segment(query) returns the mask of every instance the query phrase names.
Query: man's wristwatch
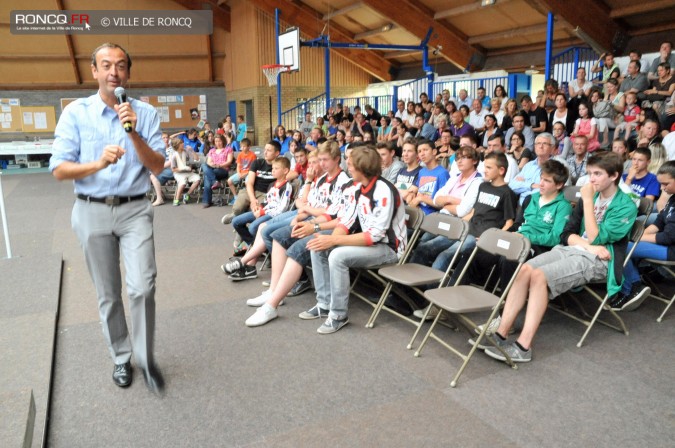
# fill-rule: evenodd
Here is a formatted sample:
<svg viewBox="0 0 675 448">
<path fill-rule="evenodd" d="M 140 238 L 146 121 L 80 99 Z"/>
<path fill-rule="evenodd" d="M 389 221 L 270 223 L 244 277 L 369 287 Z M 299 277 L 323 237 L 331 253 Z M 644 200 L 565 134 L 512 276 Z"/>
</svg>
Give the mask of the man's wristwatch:
<svg viewBox="0 0 675 448">
<path fill-rule="evenodd" d="M 320 230 L 320 224 L 316 223 L 314 223 L 314 232 L 316 233 L 320 232 L 321 228 Z"/>
</svg>

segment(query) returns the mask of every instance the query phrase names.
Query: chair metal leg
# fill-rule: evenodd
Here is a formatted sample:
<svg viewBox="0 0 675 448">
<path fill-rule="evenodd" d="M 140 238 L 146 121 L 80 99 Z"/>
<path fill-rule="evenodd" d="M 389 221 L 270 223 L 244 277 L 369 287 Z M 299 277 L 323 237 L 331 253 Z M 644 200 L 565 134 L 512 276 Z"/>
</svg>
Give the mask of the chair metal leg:
<svg viewBox="0 0 675 448">
<path fill-rule="evenodd" d="M 370 317 L 366 324 L 366 328 L 373 328 L 375 320 L 376 320 L 393 286 L 393 282 L 388 282 L 383 291 L 383 292 Z"/>
<path fill-rule="evenodd" d="M 438 322 L 444 310 L 440 309 L 437 315 L 431 324 L 430 327 L 417 350 L 415 351 L 414 356 L 419 357 L 424 346 L 431 335 L 435 326 Z M 425 321 L 428 314 L 431 310 L 431 306 L 429 306 L 425 314 L 420 325 L 421 326 Z M 416 330 L 415 337 L 417 333 Z M 418 329 L 419 332 L 419 326 Z"/>
<path fill-rule="evenodd" d="M 675 293 L 670 300 L 667 300 L 660 297 L 655 297 L 660 300 L 667 303 L 667 305 L 660 316 L 657 318 L 657 322 L 662 322 L 663 318 L 675 301 Z"/>
</svg>

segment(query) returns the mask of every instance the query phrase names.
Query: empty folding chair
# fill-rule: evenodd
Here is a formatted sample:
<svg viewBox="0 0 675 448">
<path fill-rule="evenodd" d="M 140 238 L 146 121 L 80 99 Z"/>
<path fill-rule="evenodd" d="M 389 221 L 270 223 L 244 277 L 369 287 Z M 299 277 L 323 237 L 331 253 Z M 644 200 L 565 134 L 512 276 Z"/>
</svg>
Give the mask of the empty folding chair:
<svg viewBox="0 0 675 448">
<path fill-rule="evenodd" d="M 484 251 L 491 254 L 504 257 L 508 260 L 518 262 L 517 267 L 500 296 L 471 285 L 453 286 L 427 290 L 424 295 L 430 302 L 440 310 L 438 314 L 432 323 L 415 355 L 419 356 L 428 339 L 432 337 L 453 353 L 463 359 L 463 363 L 451 382 L 451 387 L 455 387 L 459 378 L 482 341 L 485 337 L 502 352 L 506 358 L 508 364 L 513 368 L 517 368 L 509 356 L 495 343 L 491 336 L 486 335 L 489 325 L 497 314 L 509 292 L 523 264 L 527 259 L 530 252 L 531 245 L 529 240 L 521 234 L 508 232 L 495 228 L 485 230 L 477 241 L 476 246 L 458 278 L 457 284 L 460 284 L 463 277 L 478 251 Z M 468 313 L 491 311 L 490 316 L 484 324 L 469 353 L 465 355 L 432 332 L 443 313 L 449 313 L 466 329 L 469 334 L 474 335 L 476 330 L 479 326 L 467 316 Z M 432 309 L 428 308 L 424 318 Z"/>
<path fill-rule="evenodd" d="M 378 270 L 378 275 L 386 280 L 385 288 L 365 327 L 372 328 L 381 310 L 385 310 L 408 322 L 418 325 L 418 331 L 424 322 L 411 319 L 390 308 L 383 306 L 394 285 L 399 284 L 410 288 L 420 295 L 423 295 L 424 291 L 420 290 L 419 286 L 432 285 L 445 286 L 455 262 L 460 255 L 463 244 L 468 234 L 469 228 L 468 222 L 460 218 L 448 214 L 434 213 L 426 216 L 422 224 L 421 231 L 437 236 L 442 236 L 452 240 L 459 240 L 459 247 L 445 272 L 426 266 L 414 263 L 408 263 L 385 267 Z"/>
</svg>

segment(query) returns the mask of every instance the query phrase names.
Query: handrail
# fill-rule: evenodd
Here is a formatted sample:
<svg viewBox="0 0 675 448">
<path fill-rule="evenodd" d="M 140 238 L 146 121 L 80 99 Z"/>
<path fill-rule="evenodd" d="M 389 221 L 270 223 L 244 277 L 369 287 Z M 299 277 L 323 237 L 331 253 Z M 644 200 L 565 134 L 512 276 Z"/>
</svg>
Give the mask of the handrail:
<svg viewBox="0 0 675 448">
<path fill-rule="evenodd" d="M 467 91 L 468 97 L 475 98 L 477 89 L 481 87 L 485 88 L 486 92 L 486 96 L 492 97 L 495 87 L 500 84 L 511 96 L 509 85 L 509 76 L 497 76 L 499 77 L 475 78 L 469 78 L 453 80 L 440 81 L 432 83 L 432 92 L 434 96 L 430 100 L 435 100 L 435 96 L 442 93 L 445 89 L 449 90 L 451 98 L 458 98 L 459 91 L 463 89 Z"/>
<path fill-rule="evenodd" d="M 282 125 L 288 130 L 297 129 L 304 118 L 306 112 L 311 112 L 314 118 L 318 116 L 323 116 L 326 112 L 325 108 L 326 98 L 326 93 L 324 92 L 297 105 L 282 113 Z"/>
<path fill-rule="evenodd" d="M 556 80 L 561 88 L 575 79 L 578 68 L 582 67 L 586 69 L 587 79 L 592 80 L 601 77 L 601 75 L 593 76 L 591 70 L 595 62 L 599 56 L 597 52 L 591 48 L 587 47 L 571 47 L 558 53 L 552 57 L 552 78 Z"/>
</svg>

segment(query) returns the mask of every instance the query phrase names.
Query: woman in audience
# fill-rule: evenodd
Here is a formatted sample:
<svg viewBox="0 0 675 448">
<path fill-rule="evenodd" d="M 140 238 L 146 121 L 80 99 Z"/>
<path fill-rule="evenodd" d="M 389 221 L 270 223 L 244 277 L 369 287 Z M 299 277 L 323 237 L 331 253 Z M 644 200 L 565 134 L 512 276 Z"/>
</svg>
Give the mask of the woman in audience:
<svg viewBox="0 0 675 448">
<path fill-rule="evenodd" d="M 383 116 L 380 120 L 380 126 L 378 130 L 377 138 L 377 142 L 383 142 L 390 141 L 393 130 L 391 123 L 391 119 L 387 116 Z"/>
<path fill-rule="evenodd" d="M 323 130 L 324 135 L 327 135 L 328 133 L 328 128 L 327 124 L 325 124 L 324 118 L 320 116 L 316 118 L 316 127 L 318 127 Z"/>
<path fill-rule="evenodd" d="M 493 95 L 491 102 L 498 98 L 499 101 L 501 110 L 504 110 L 505 105 L 509 98 L 507 93 L 505 89 L 502 85 L 498 85 L 494 88 Z"/>
<path fill-rule="evenodd" d="M 534 159 L 535 157 L 531 150 L 525 147 L 525 139 L 524 135 L 520 132 L 516 130 L 511 137 L 510 144 L 507 154 L 509 154 L 515 159 L 518 164 L 519 169 L 523 169 L 521 168 L 530 161 Z"/>
<path fill-rule="evenodd" d="M 462 115 L 465 122 L 467 123 L 469 122 L 470 110 L 468 106 L 464 105 L 461 105 L 459 109 Z"/>
<path fill-rule="evenodd" d="M 203 148 L 203 152 L 206 157 L 210 151 L 216 147 L 216 142 L 215 144 L 214 138 L 215 134 L 211 131 L 206 131 L 204 134 Z"/>
<path fill-rule="evenodd" d="M 403 122 L 397 127 L 396 132 L 396 145 L 398 148 L 402 148 L 404 143 L 406 139 L 411 137 L 411 135 L 406 126 Z"/>
<path fill-rule="evenodd" d="M 570 138 L 568 136 L 565 125 L 561 122 L 557 122 L 553 125 L 552 134 L 556 141 L 556 146 L 552 157 L 559 157 L 563 160 L 566 160 L 571 146 Z"/>
<path fill-rule="evenodd" d="M 574 80 L 569 83 L 568 88 L 569 92 L 570 102 L 571 103 L 575 100 L 577 102 L 583 99 L 587 99 L 589 97 L 591 89 L 593 86 L 592 82 L 586 79 L 586 69 L 583 67 L 579 67 L 577 70 L 577 76 Z"/>
<path fill-rule="evenodd" d="M 443 114 L 443 106 L 440 102 L 433 105 L 431 118 L 429 118 L 427 122 L 436 128 L 438 128 L 439 121 L 442 119 L 447 119 L 447 115 Z"/>
<path fill-rule="evenodd" d="M 655 109 L 659 114 L 664 111 L 664 102 L 672 95 L 675 90 L 675 79 L 671 74 L 671 68 L 669 63 L 663 62 L 658 65 L 657 70 L 658 78 L 651 81 L 650 84 L 650 88 L 643 92 L 645 100 L 651 102 L 651 107 Z"/>
<path fill-rule="evenodd" d="M 504 108 L 506 103 L 502 103 L 502 100 L 498 98 L 493 98 L 491 101 L 491 108 L 489 113 L 494 116 L 498 127 L 501 127 L 505 114 Z"/>
<path fill-rule="evenodd" d="M 604 98 L 614 109 L 615 113 L 623 113 L 625 106 L 625 102 L 624 93 L 619 91 L 619 83 L 615 78 L 610 78 L 605 85 L 606 93 Z"/>
<path fill-rule="evenodd" d="M 205 162 L 202 166 L 204 181 L 204 190 L 202 198 L 202 207 L 205 208 L 211 207 L 212 192 L 212 188 L 217 188 L 221 186 L 220 181 L 228 178 L 229 174 L 229 170 L 234 160 L 233 152 L 231 146 L 226 146 L 226 138 L 219 134 L 215 136 L 215 147 L 208 154 Z"/>
<path fill-rule="evenodd" d="M 184 205 L 190 200 L 190 195 L 200 186 L 200 176 L 192 170 L 192 165 L 199 160 L 198 155 L 193 152 L 191 148 L 185 149 L 183 140 L 175 137 L 171 139 L 171 144 L 174 150 L 171 160 L 171 168 L 177 183 L 173 205 L 180 206 L 181 196 L 183 191 L 187 183 L 191 183 L 191 186 L 187 194 L 182 197 Z"/>
<path fill-rule="evenodd" d="M 559 94 L 559 87 L 558 82 L 554 79 L 550 79 L 545 82 L 545 92 L 539 103 L 539 107 L 541 107 L 545 109 L 548 114 L 555 109 L 555 99 L 558 92 Z"/>
<path fill-rule="evenodd" d="M 626 140 L 620 138 L 616 138 L 612 143 L 612 151 L 620 156 L 623 163 L 623 172 L 626 173 L 630 168 L 632 163 L 629 157 L 627 144 Z"/>
<path fill-rule="evenodd" d="M 482 142 L 482 146 L 486 149 L 488 140 L 492 135 L 496 134 L 500 135 L 504 133 L 498 126 L 498 118 L 492 113 L 488 113 L 485 117 L 484 121 L 485 125 Z M 494 106 L 494 99 L 493 104 Z"/>
<path fill-rule="evenodd" d="M 230 115 L 227 115 L 223 123 L 223 130 L 225 134 L 233 132 L 233 124 L 232 119 Z"/>
<path fill-rule="evenodd" d="M 295 153 L 297 149 L 299 146 L 297 141 L 291 138 L 288 145 L 288 151 L 283 155 L 287 158 L 288 158 L 291 163 L 291 170 L 294 170 L 296 161 L 295 158 Z"/>
<path fill-rule="evenodd" d="M 579 117 L 576 121 L 574 131 L 571 135 L 574 137 L 578 135 L 583 135 L 587 137 L 588 141 L 587 149 L 588 153 L 596 151 L 600 146 L 598 139 L 598 129 L 597 122 L 593 116 L 593 113 L 587 102 L 581 101 L 579 104 Z"/>
<path fill-rule="evenodd" d="M 556 108 L 549 113 L 548 120 L 548 128 L 549 132 L 552 132 L 553 125 L 558 122 L 562 123 L 565 127 L 567 134 L 571 134 L 573 132 L 576 118 L 574 112 L 567 107 L 567 99 L 564 93 L 557 93 L 555 97 L 555 104 Z"/>
<path fill-rule="evenodd" d="M 506 103 L 504 109 L 504 116 L 502 120 L 501 127 L 502 131 L 506 132 L 512 127 L 513 117 L 518 113 L 517 102 L 513 99 L 509 99 Z"/>
<path fill-rule="evenodd" d="M 663 164 L 668 161 L 668 158 L 666 150 L 663 144 L 659 143 L 652 143 L 649 147 L 651 154 L 651 160 L 648 167 L 648 171 L 656 175 L 658 171 Z"/>
<path fill-rule="evenodd" d="M 450 117 L 457 109 L 455 102 L 452 101 L 448 101 L 445 106 L 445 112 L 448 117 Z"/>
<path fill-rule="evenodd" d="M 303 143 L 303 136 L 302 132 L 298 130 L 293 130 L 291 136 L 292 134 L 292 139 L 296 141 L 297 142 L 299 146 L 304 146 Z"/>
<path fill-rule="evenodd" d="M 274 140 L 278 142 L 281 146 L 281 150 L 280 155 L 286 155 L 289 150 L 289 144 L 292 139 L 292 137 L 286 135 L 286 129 L 281 124 L 275 128 L 274 135 L 275 135 Z"/>
<path fill-rule="evenodd" d="M 412 101 L 408 101 L 407 104 L 407 110 L 406 108 L 407 114 L 407 118 L 405 123 L 406 127 L 414 127 L 415 123 L 416 109 L 416 104 Z"/>
</svg>

